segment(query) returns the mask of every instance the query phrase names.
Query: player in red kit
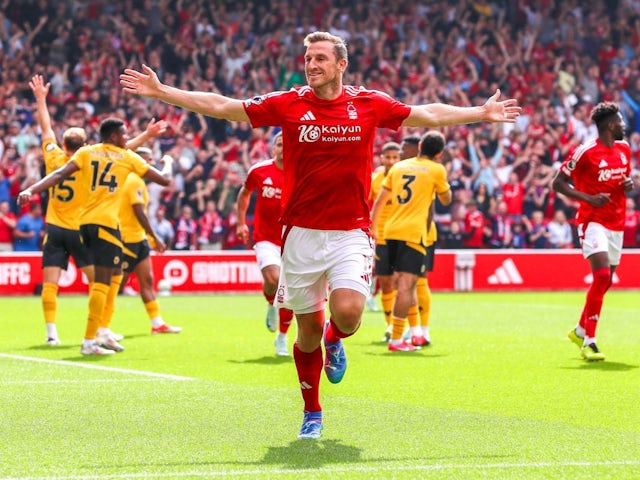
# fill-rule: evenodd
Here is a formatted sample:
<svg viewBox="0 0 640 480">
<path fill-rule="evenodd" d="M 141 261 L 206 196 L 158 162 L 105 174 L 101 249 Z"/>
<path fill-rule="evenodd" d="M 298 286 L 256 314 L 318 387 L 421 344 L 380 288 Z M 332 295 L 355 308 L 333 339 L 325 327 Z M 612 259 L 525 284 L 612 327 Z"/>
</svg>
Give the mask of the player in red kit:
<svg viewBox="0 0 640 480">
<path fill-rule="evenodd" d="M 273 305 L 280 275 L 281 257 L 281 245 L 282 225 L 280 221 L 282 187 L 284 182 L 283 161 L 283 149 L 282 134 L 278 133 L 272 140 L 272 159 L 257 163 L 250 168 L 245 183 L 238 193 L 237 202 L 238 219 L 237 232 L 238 237 L 245 242 L 249 242 L 249 228 L 246 222 L 246 213 L 249 205 L 251 193 L 256 190 L 257 196 L 255 208 L 253 238 L 257 261 L 263 277 L 263 293 L 268 302 L 267 327 L 272 331 L 278 330 L 275 341 L 276 355 L 281 356 L 288 356 L 287 337 L 287 332 L 293 317 L 292 310 L 284 308 L 276 309 Z M 278 321 L 276 325 L 276 316 Z"/>
<path fill-rule="evenodd" d="M 285 176 L 283 195 L 283 231 L 282 274 L 275 302 L 294 310 L 299 332 L 293 351 L 304 404 L 304 420 L 298 438 L 319 438 L 322 430 L 322 410 L 319 400 L 320 375 L 323 367 L 331 383 L 342 381 L 347 366 L 342 339 L 353 334 L 359 327 L 369 289 L 373 251 L 368 231 L 370 222 L 368 204 L 375 132 L 378 127 L 396 129 L 402 126 L 438 127 L 449 125 L 485 121 L 513 123 L 521 112 L 516 100 L 499 101 L 499 90 L 481 106 L 461 107 L 439 104 L 411 106 L 402 103 L 381 92 L 343 84 L 343 76 L 348 64 L 347 48 L 343 39 L 326 32 L 314 32 L 305 37 L 305 70 L 307 85 L 259 96 L 243 101 L 208 92 L 190 92 L 162 84 L 153 70 L 143 65 L 142 72 L 128 69 L 119 77 L 125 92 L 154 98 L 209 116 L 239 121 L 249 121 L 253 127 L 280 126 L 283 133 Z M 330 318 L 325 326 L 324 310 L 327 297 L 329 302 Z M 324 362 L 321 346 L 324 338 L 326 358 Z"/>
<path fill-rule="evenodd" d="M 593 278 L 578 325 L 568 333 L 569 339 L 581 348 L 581 356 L 588 361 L 601 361 L 606 358 L 596 345 L 596 332 L 604 297 L 612 282 L 612 276 L 620 262 L 622 247 L 626 205 L 625 192 L 634 189 L 634 180 L 630 177 L 631 167 L 631 153 L 629 144 L 623 140 L 624 123 L 617 104 L 610 102 L 602 102 L 592 109 L 591 118 L 598 130 L 598 138 L 582 144 L 561 166 L 553 182 L 554 190 L 580 202 L 576 217 L 583 255 L 590 262 Z"/>
</svg>

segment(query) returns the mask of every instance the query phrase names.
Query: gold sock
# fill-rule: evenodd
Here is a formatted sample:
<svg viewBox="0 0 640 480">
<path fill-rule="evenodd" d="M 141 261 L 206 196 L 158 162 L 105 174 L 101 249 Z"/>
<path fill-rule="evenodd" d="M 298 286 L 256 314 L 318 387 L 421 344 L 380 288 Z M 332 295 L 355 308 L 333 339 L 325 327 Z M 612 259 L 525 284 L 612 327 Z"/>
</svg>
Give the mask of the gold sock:
<svg viewBox="0 0 640 480">
<path fill-rule="evenodd" d="M 418 326 L 418 309 L 417 305 L 411 305 L 409 308 L 407 318 L 409 326 L 410 327 L 414 327 Z"/>
<path fill-rule="evenodd" d="M 56 323 L 57 305 L 57 300 L 58 286 L 53 283 L 44 283 L 42 289 L 41 299 L 44 316 L 46 323 Z"/>
<path fill-rule="evenodd" d="M 397 293 L 396 289 L 391 292 L 387 293 L 381 293 L 381 301 L 385 318 L 387 325 L 392 325 L 392 312 L 395 299 Z"/>
<path fill-rule="evenodd" d="M 100 328 L 109 328 L 115 309 L 115 301 L 118 294 L 123 279 L 123 275 L 115 275 L 111 277 L 111 282 L 107 296 L 105 306 L 101 317 L 100 324 Z"/>
<path fill-rule="evenodd" d="M 391 340 L 399 340 L 402 338 L 407 318 L 399 318 L 392 315 L 393 326 L 393 330 L 391 336 Z"/>
<path fill-rule="evenodd" d="M 90 340 L 95 339 L 104 310 L 108 292 L 109 292 L 109 286 L 105 284 L 94 282 L 89 293 L 89 311 L 86 330 L 85 333 L 85 339 Z"/>
<path fill-rule="evenodd" d="M 422 277 L 418 279 L 417 286 L 417 294 L 420 317 L 420 325 L 424 327 L 429 326 L 431 307 L 432 294 L 426 277 Z"/>
<path fill-rule="evenodd" d="M 145 308 L 149 317 L 149 319 L 152 319 L 160 316 L 160 310 L 158 302 L 155 298 L 154 300 L 144 303 Z"/>
</svg>

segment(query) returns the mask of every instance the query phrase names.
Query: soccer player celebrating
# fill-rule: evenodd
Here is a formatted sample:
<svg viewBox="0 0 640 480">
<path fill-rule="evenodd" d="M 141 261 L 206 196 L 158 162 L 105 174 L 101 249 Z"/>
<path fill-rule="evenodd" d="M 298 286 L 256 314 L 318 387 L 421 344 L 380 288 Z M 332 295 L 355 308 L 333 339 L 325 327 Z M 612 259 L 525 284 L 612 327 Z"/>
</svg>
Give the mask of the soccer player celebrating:
<svg viewBox="0 0 640 480">
<path fill-rule="evenodd" d="M 73 257 L 76 266 L 84 272 L 90 283 L 94 280 L 93 267 L 89 265 L 89 260 L 86 248 L 80 238 L 79 212 L 84 208 L 86 192 L 81 188 L 81 182 L 78 175 L 74 174 L 51 187 L 49 191 L 49 199 L 46 215 L 47 228 L 42 257 L 43 275 L 43 285 L 41 298 L 47 332 L 47 343 L 52 346 L 60 344 L 56 325 L 58 285 L 62 269 L 68 269 L 69 256 Z M 29 83 L 36 100 L 38 122 L 40 126 L 43 155 L 47 174 L 63 166 L 76 151 L 85 144 L 86 136 L 84 129 L 76 127 L 69 128 L 63 134 L 62 149 L 57 143 L 47 106 L 46 98 L 49 94 L 50 84 L 45 83 L 41 75 L 34 75 Z M 144 132 L 134 138 L 127 141 L 126 148 L 135 148 L 151 138 L 156 136 L 166 128 L 165 121 L 157 122 L 151 121 Z"/>
<path fill-rule="evenodd" d="M 122 187 L 129 173 L 133 172 L 150 180 L 165 186 L 169 184 L 171 164 L 167 163 L 162 172 L 150 166 L 141 158 L 133 152 L 125 148 L 128 140 L 124 121 L 114 118 L 107 118 L 101 122 L 100 131 L 101 143 L 80 148 L 67 163 L 31 186 L 19 193 L 18 203 L 23 205 L 29 202 L 32 195 L 58 184 L 79 170 L 81 183 L 78 187 L 86 193 L 84 209 L 80 213 L 80 234 L 89 254 L 89 264 L 94 266 L 94 282 L 90 285 L 89 300 L 89 310 L 85 334 L 81 349 L 82 355 L 99 355 L 112 354 L 123 349 L 112 336 L 100 342 L 107 342 L 110 348 L 103 348 L 96 341 L 96 337 L 105 305 L 115 301 L 118 292 L 120 281 L 112 282 L 112 278 L 122 279 L 122 245 L 118 224 L 118 216 L 122 195 Z"/>
<path fill-rule="evenodd" d="M 583 256 L 589 261 L 593 277 L 578 324 L 568 334 L 569 339 L 580 348 L 582 358 L 588 361 L 603 361 L 605 357 L 596 344 L 596 331 L 605 294 L 611 286 L 613 274 L 620 262 L 625 218 L 626 193 L 634 188 L 634 180 L 630 177 L 631 167 L 631 153 L 629 144 L 624 139 L 624 123 L 617 103 L 603 102 L 595 106 L 591 113 L 591 118 L 598 131 L 598 137 L 581 145 L 561 166 L 553 182 L 554 190 L 580 202 L 576 217 Z"/>
<path fill-rule="evenodd" d="M 304 404 L 304 420 L 298 438 L 319 438 L 322 430 L 322 410 L 319 399 L 319 385 L 323 362 L 321 344 L 324 340 L 326 357 L 324 369 L 330 382 L 339 383 L 344 376 L 347 364 L 342 339 L 355 333 L 359 326 L 370 286 L 372 247 L 367 231 L 370 225 L 368 194 L 370 187 L 374 136 L 377 127 L 396 129 L 403 125 L 432 127 L 483 121 L 514 122 L 521 110 L 513 99 L 498 102 L 499 90 L 481 106 L 461 107 L 439 104 L 408 106 L 381 92 L 343 85 L 343 76 L 348 64 L 347 48 L 343 39 L 326 32 L 314 32 L 305 37 L 305 70 L 307 85 L 284 92 L 273 92 L 245 100 L 235 99 L 211 92 L 191 92 L 162 84 L 153 70 L 143 64 L 141 72 L 127 68 L 119 78 L 125 92 L 154 98 L 209 116 L 230 120 L 250 122 L 253 127 L 278 126 L 282 127 L 285 165 L 282 220 L 283 226 L 282 273 L 276 299 L 277 305 L 292 309 L 296 315 L 298 334 L 293 352 Z M 330 318 L 326 325 L 324 316 L 328 285 Z"/>
<path fill-rule="evenodd" d="M 416 288 L 418 277 L 424 275 L 428 223 L 432 204 L 436 193 L 443 204 L 448 205 L 452 198 L 444 167 L 435 160 L 444 152 L 445 138 L 440 132 L 430 131 L 421 138 L 418 157 L 404 160 L 395 164 L 386 177 L 381 191 L 372 210 L 372 233 L 376 237 L 382 210 L 387 202 L 391 202 L 389 217 L 384 228 L 384 236 L 387 246 L 390 267 L 396 274 L 397 293 L 393 309 L 393 329 L 388 347 L 390 351 L 414 351 L 416 346 L 427 345 L 417 321 L 411 327 L 412 344 L 405 342 L 402 338 L 410 307 L 417 305 Z"/>
<path fill-rule="evenodd" d="M 250 168 L 245 183 L 238 193 L 237 200 L 238 223 L 236 228 L 238 238 L 245 242 L 249 242 L 249 228 L 246 222 L 246 214 L 252 192 L 256 190 L 257 196 L 255 208 L 253 236 L 257 262 L 263 277 L 263 293 L 268 303 L 268 310 L 266 320 L 267 327 L 272 331 L 278 330 L 274 344 L 277 356 L 288 356 L 287 333 L 293 317 L 292 310 L 285 308 L 276 309 L 273 305 L 280 275 L 281 260 L 280 256 L 281 248 L 282 223 L 280 222 L 282 189 L 284 184 L 282 133 L 277 133 L 272 140 L 272 159 L 257 163 Z M 276 313 L 278 317 L 278 325 L 276 328 Z"/>
</svg>

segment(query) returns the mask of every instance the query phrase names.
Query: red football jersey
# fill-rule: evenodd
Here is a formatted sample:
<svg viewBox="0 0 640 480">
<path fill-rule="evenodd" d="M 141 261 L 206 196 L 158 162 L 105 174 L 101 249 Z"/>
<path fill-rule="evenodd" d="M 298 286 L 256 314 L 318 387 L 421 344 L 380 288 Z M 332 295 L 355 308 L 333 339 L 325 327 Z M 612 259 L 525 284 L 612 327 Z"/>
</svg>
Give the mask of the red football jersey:
<svg viewBox="0 0 640 480">
<path fill-rule="evenodd" d="M 281 126 L 283 134 L 285 181 L 283 192 L 283 224 L 322 230 L 346 230 L 370 227 L 370 218 L 367 200 L 369 195 L 374 143 L 376 127 L 397 129 L 410 112 L 410 107 L 393 99 L 385 93 L 346 85 L 341 96 L 335 100 L 329 101 L 317 98 L 310 87 L 306 86 L 283 92 L 275 92 L 245 101 L 245 108 L 253 127 L 268 126 Z"/>
<path fill-rule="evenodd" d="M 601 207 L 594 207 L 585 202 L 579 202 L 579 206 L 576 216 L 578 223 L 585 224 L 591 222 L 599 223 L 608 229 L 615 231 L 623 231 L 624 227 L 626 207 L 626 197 L 624 189 L 621 184 L 624 178 L 630 175 L 631 169 L 630 161 L 631 155 L 629 144 L 625 141 L 616 141 L 611 148 L 604 145 L 598 139 L 594 139 L 577 148 L 571 157 L 561 165 L 561 171 L 571 178 L 576 189 L 588 194 L 608 193 L 611 200 Z"/>
<path fill-rule="evenodd" d="M 250 168 L 244 187 L 247 191 L 256 191 L 257 195 L 255 207 L 253 238 L 255 242 L 268 241 L 280 246 L 281 244 L 282 224 L 280 220 L 281 214 L 282 189 L 284 182 L 284 171 L 276 167 L 275 161 L 271 159 L 257 163 Z"/>
</svg>

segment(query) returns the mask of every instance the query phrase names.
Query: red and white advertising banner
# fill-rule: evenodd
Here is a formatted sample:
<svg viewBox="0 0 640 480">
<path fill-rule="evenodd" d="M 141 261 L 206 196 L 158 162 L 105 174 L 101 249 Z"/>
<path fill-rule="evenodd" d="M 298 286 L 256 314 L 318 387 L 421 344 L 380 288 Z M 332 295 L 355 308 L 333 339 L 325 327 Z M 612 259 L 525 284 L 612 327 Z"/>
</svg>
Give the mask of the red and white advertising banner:
<svg viewBox="0 0 640 480">
<path fill-rule="evenodd" d="M 592 282 L 589 265 L 578 250 L 437 250 L 434 271 L 428 274 L 430 287 L 436 291 L 516 291 L 583 290 Z M 153 255 L 152 262 L 156 283 L 165 278 L 174 293 L 260 292 L 262 288 L 262 277 L 256 263 L 254 251 L 230 251 L 176 252 L 172 251 L 161 255 Z M 37 252 L 30 254 L 0 253 L 0 295 L 16 295 L 33 294 L 42 281 L 41 254 Z M 623 250 L 622 260 L 614 278 L 614 288 L 631 289 L 640 289 L 640 250 Z M 86 293 L 88 284 L 81 271 L 71 262 L 67 271 L 63 273 L 60 283 L 60 293 Z"/>
</svg>

